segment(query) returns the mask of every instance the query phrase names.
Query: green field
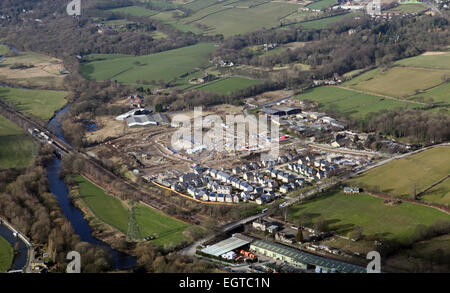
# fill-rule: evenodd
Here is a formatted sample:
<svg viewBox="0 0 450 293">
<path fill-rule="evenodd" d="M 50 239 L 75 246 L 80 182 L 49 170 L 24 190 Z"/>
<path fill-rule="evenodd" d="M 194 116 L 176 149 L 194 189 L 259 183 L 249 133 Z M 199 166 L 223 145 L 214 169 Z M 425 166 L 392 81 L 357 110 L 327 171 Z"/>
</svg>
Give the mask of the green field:
<svg viewBox="0 0 450 293">
<path fill-rule="evenodd" d="M 0 56 L 1 56 L 9 52 L 10 51 L 8 47 L 4 45 L 1 45 L 0 43 Z"/>
<path fill-rule="evenodd" d="M 436 203 L 450 205 L 450 179 L 448 179 L 443 182 L 429 190 L 422 195 L 422 199 L 427 202 L 434 202 Z"/>
<path fill-rule="evenodd" d="M 64 98 L 67 96 L 67 92 L 63 91 L 39 90 L 30 90 L 1 87 L 0 85 L 0 98 L 1 100 L 13 103 L 18 111 L 29 115 L 43 121 L 48 121 L 58 109 L 62 108 L 68 101 Z"/>
<path fill-rule="evenodd" d="M 400 4 L 396 7 L 388 10 L 390 12 L 394 12 L 413 13 L 420 13 L 428 10 L 429 9 L 425 4 L 421 3 L 412 3 L 414 4 L 408 3 L 404 3 L 406 4 L 398 3 Z"/>
<path fill-rule="evenodd" d="M 317 1 L 307 5 L 306 7 L 307 7 L 311 9 L 317 9 L 321 10 L 337 4 L 339 2 L 335 0 L 320 0 L 318 1 Z"/>
<path fill-rule="evenodd" d="M 318 87 L 306 91 L 295 97 L 300 100 L 308 99 L 319 103 L 319 107 L 324 111 L 332 109 L 338 111 L 346 116 L 358 117 L 362 117 L 371 112 L 377 112 L 383 110 L 389 110 L 401 107 L 419 107 L 419 104 L 409 103 L 372 95 L 360 93 L 356 91 L 341 88 L 334 86 L 324 86 Z"/>
<path fill-rule="evenodd" d="M 17 168 L 25 168 L 31 165 L 33 161 L 33 143 L 32 138 L 28 135 L 20 128 L 2 116 L 0 116 L 0 169 Z"/>
<path fill-rule="evenodd" d="M 132 85 L 141 84 L 136 81 L 144 80 L 149 82 L 162 80 L 169 82 L 177 77 L 190 72 L 198 70 L 198 68 L 209 65 L 208 56 L 215 48 L 213 44 L 207 43 L 202 43 L 195 45 L 144 56 L 126 56 L 128 57 L 119 56 L 105 60 L 82 63 L 82 73 L 86 78 L 94 80 L 104 80 L 111 79 L 126 84 Z"/>
<path fill-rule="evenodd" d="M 220 94 L 229 94 L 236 91 L 254 85 L 259 84 L 263 81 L 257 80 L 253 80 L 245 78 L 239 77 L 231 77 L 219 79 L 215 81 L 210 82 L 204 85 L 194 87 L 193 89 L 208 92 L 214 92 Z"/>
<path fill-rule="evenodd" d="M 370 190 L 374 190 L 378 189 L 382 192 L 398 196 L 411 196 L 414 192 L 414 184 L 418 193 L 440 180 L 450 173 L 450 147 L 441 146 L 437 147 L 393 161 L 376 168 L 372 169 L 361 175 L 350 180 L 350 183 L 357 185 Z"/>
<path fill-rule="evenodd" d="M 13 247 L 10 244 L 10 243 L 0 236 L 0 273 L 8 271 L 11 267 L 13 261 L 14 253 Z"/>
<path fill-rule="evenodd" d="M 206 33 L 210 35 L 221 34 L 227 37 L 238 34 L 241 34 L 264 28 L 279 27 L 281 19 L 297 11 L 300 6 L 294 3 L 267 2 L 259 1 L 226 1 L 214 5 L 210 5 L 198 10 L 195 14 L 182 21 L 186 24 L 195 24 L 197 23 L 205 25 L 209 28 Z M 252 4 L 258 4 L 262 3 L 264 4 L 252 6 L 251 8 L 242 8 Z"/>
<path fill-rule="evenodd" d="M 342 14 L 335 16 L 328 17 L 320 19 L 303 22 L 301 23 L 301 27 L 305 29 L 322 29 L 332 24 L 347 18 L 351 18 L 362 15 L 359 13 L 344 13 L 346 14 Z"/>
<path fill-rule="evenodd" d="M 446 107 L 450 106 L 450 81 L 445 83 L 427 90 L 410 97 L 410 98 L 407 99 L 414 101 L 419 99 L 419 97 L 422 97 L 425 102 L 428 98 L 432 98 L 435 104 L 439 105 L 440 106 L 446 106 Z"/>
<path fill-rule="evenodd" d="M 128 208 L 117 198 L 107 194 L 100 188 L 81 176 L 76 176 L 75 179 L 78 184 L 80 196 L 83 201 L 95 215 L 99 219 L 103 222 L 114 227 L 125 234 L 127 233 L 130 213 Z M 135 210 L 135 217 L 140 233 L 140 237 L 143 238 L 150 235 L 158 237 L 150 243 L 160 246 L 167 244 L 177 244 L 183 240 L 187 240 L 182 233 L 189 225 L 179 220 L 167 216 L 148 207 L 138 203 Z"/>
<path fill-rule="evenodd" d="M 147 9 L 142 7 L 134 6 L 126 6 L 128 7 L 123 7 L 109 10 L 109 11 L 114 12 L 122 13 L 127 14 L 134 16 L 152 16 L 160 12 L 157 12 L 159 11 Z"/>
<path fill-rule="evenodd" d="M 402 59 L 395 62 L 396 65 L 412 67 L 437 68 L 436 69 L 450 69 L 450 52 L 429 52 L 418 56 Z"/>
<path fill-rule="evenodd" d="M 347 195 L 342 192 L 335 191 L 329 192 L 317 198 L 304 203 L 296 205 L 291 208 L 289 217 L 291 221 L 299 218 L 301 214 L 308 213 L 312 218 L 313 223 L 322 216 L 328 221 L 330 229 L 342 235 L 346 235 L 353 230 L 355 225 L 362 227 L 363 235 L 368 236 L 375 236 L 386 239 L 404 240 L 412 235 L 416 226 L 420 224 L 429 225 L 440 219 L 450 219 L 449 215 L 429 207 L 404 202 L 396 206 L 388 206 L 384 204 L 382 199 L 376 198 L 363 193 L 356 195 Z"/>
<path fill-rule="evenodd" d="M 443 77 L 450 75 L 450 70 L 439 70 L 423 68 L 407 67 L 394 67 L 385 71 L 380 68 L 375 69 L 362 74 L 349 81 L 346 82 L 342 85 L 361 90 L 401 98 L 407 96 L 416 94 L 418 91 L 427 89 L 443 83 Z"/>
</svg>

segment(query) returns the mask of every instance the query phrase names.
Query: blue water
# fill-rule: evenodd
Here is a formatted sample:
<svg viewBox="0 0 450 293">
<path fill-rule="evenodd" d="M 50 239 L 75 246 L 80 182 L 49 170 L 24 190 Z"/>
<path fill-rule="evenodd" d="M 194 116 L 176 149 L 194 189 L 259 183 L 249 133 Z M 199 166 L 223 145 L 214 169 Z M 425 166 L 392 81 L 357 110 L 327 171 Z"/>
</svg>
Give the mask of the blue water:
<svg viewBox="0 0 450 293">
<path fill-rule="evenodd" d="M 66 217 L 72 225 L 75 231 L 81 238 L 81 240 L 98 246 L 105 247 L 110 252 L 113 257 L 114 264 L 114 268 L 118 269 L 130 267 L 136 265 L 136 260 L 134 257 L 123 254 L 113 249 L 107 244 L 97 239 L 92 236 L 90 226 L 84 218 L 82 213 L 78 208 L 74 206 L 69 198 L 69 193 L 64 180 L 59 177 L 59 173 L 61 166 L 60 160 L 55 158 L 52 163 L 47 166 L 46 168 L 50 185 L 50 192 L 56 195 L 63 212 Z"/>
<path fill-rule="evenodd" d="M 48 129 L 53 133 L 60 139 L 66 143 L 70 145 L 66 140 L 63 134 L 61 124 L 61 119 L 63 115 L 67 112 L 70 106 L 69 104 L 62 109 L 58 112 L 55 115 L 50 121 L 47 126 Z"/>
<path fill-rule="evenodd" d="M 136 265 L 136 261 L 135 257 L 123 254 L 116 250 L 106 243 L 94 238 L 91 233 L 91 229 L 87 221 L 83 218 L 83 214 L 78 208 L 74 206 L 69 198 L 69 193 L 64 180 L 60 179 L 59 174 L 61 167 L 61 160 L 54 158 L 53 162 L 46 167 L 51 193 L 56 195 L 62 210 L 65 216 L 69 221 L 73 227 L 76 233 L 80 236 L 81 240 L 92 244 L 106 248 L 113 257 L 114 267 L 116 269 L 121 269 L 131 267 Z M 52 132 L 59 138 L 68 144 L 63 134 L 61 127 L 61 118 L 66 113 L 70 106 L 68 105 L 60 110 L 51 120 L 48 125 L 48 129 Z"/>
<path fill-rule="evenodd" d="M 18 254 L 15 255 L 13 260 L 13 264 L 11 268 L 11 270 L 22 270 L 26 264 L 27 263 L 28 253 L 28 249 L 25 243 L 18 237 L 14 237 L 13 232 L 7 227 L 2 223 L 1 225 L 0 223 L 0 236 L 7 240 L 11 245 L 14 249 L 14 247 L 18 241 L 19 244 L 18 249 Z"/>
</svg>

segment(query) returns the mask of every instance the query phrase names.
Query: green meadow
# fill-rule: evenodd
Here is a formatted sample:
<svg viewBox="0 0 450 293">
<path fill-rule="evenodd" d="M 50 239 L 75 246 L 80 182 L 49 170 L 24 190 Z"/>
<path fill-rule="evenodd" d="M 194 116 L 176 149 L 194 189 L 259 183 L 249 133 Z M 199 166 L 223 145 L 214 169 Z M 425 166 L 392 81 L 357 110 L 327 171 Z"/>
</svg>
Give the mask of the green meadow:
<svg viewBox="0 0 450 293">
<path fill-rule="evenodd" d="M 359 90 L 367 91 L 399 98 L 414 95 L 419 91 L 424 90 L 442 84 L 444 77 L 450 75 L 450 70 L 439 70 L 428 68 L 404 67 L 393 67 L 386 70 L 379 68 L 366 72 L 342 84 L 344 85 Z"/>
<path fill-rule="evenodd" d="M 76 176 L 75 179 L 79 187 L 79 195 L 82 200 L 98 219 L 105 223 L 114 227 L 126 235 L 128 229 L 128 225 L 130 218 L 130 211 L 119 199 L 113 196 L 106 194 L 103 189 L 95 185 L 82 176 Z M 171 244 L 175 245 L 184 240 L 188 240 L 183 234 L 184 230 L 190 225 L 182 221 L 169 217 L 142 204 L 137 204 L 135 210 L 135 217 L 140 233 L 140 238 L 144 238 L 148 236 L 156 236 L 155 240 L 151 241 L 152 244 L 160 246 L 167 244 Z"/>
<path fill-rule="evenodd" d="M 43 121 L 48 121 L 58 109 L 62 108 L 68 101 L 64 98 L 67 96 L 67 92 L 63 91 L 41 90 L 30 90 L 13 88 L 3 87 L 0 86 L 0 100 L 13 103 L 15 107 L 18 111 Z"/>
<path fill-rule="evenodd" d="M 290 210 L 290 214 L 289 218 L 292 222 L 299 218 L 302 214 L 309 214 L 313 223 L 322 217 L 328 222 L 329 228 L 342 235 L 346 235 L 353 230 L 355 226 L 361 226 L 364 236 L 374 236 L 386 239 L 404 240 L 412 236 L 416 226 L 421 224 L 426 225 L 430 225 L 439 219 L 450 219 L 450 215 L 444 213 L 429 207 L 404 202 L 396 206 L 389 206 L 384 204 L 382 199 L 373 197 L 363 193 L 356 195 L 348 195 L 338 191 L 332 191 L 324 194 L 319 197 L 294 206 Z"/>
<path fill-rule="evenodd" d="M 446 69 L 450 69 L 450 52 L 428 52 L 418 56 L 402 59 L 394 63 L 397 65 L 411 67 L 422 67 L 427 68 Z"/>
<path fill-rule="evenodd" d="M 207 83 L 204 85 L 194 87 L 193 89 L 208 92 L 214 92 L 220 94 L 230 94 L 238 90 L 246 88 L 263 82 L 259 80 L 253 80 L 241 77 L 229 77 L 227 78 L 223 78 Z"/>
<path fill-rule="evenodd" d="M 371 112 L 378 112 L 382 110 L 389 110 L 397 108 L 412 107 L 419 107 L 419 104 L 409 103 L 390 99 L 373 95 L 361 93 L 359 92 L 334 86 L 324 86 L 318 87 L 306 91 L 295 97 L 300 100 L 308 99 L 319 103 L 319 107 L 324 111 L 332 109 L 337 111 L 346 116 L 358 117 L 362 117 Z"/>
<path fill-rule="evenodd" d="M 0 235 L 0 273 L 6 272 L 7 271 L 11 268 L 14 256 L 13 251 L 14 253 L 13 248 L 8 241 L 7 241 L 2 237 Z"/>
<path fill-rule="evenodd" d="M 104 60 L 95 61 L 82 63 L 82 73 L 87 79 L 96 80 L 116 80 L 122 83 L 132 85 L 141 84 L 142 79 L 148 82 L 154 81 L 157 82 L 162 79 L 163 81 L 168 82 L 184 74 L 192 72 L 209 65 L 208 56 L 216 47 L 210 43 L 201 43 L 195 45 L 143 56 L 125 56 L 119 55 L 107 57 L 103 56 Z"/>
<path fill-rule="evenodd" d="M 382 192 L 398 196 L 412 196 L 415 187 L 418 193 L 442 179 L 450 173 L 450 147 L 440 146 L 411 155 L 388 163 L 370 170 L 359 176 L 348 181 L 352 184 L 358 185 L 369 190 L 378 190 Z"/>
<path fill-rule="evenodd" d="M 320 0 L 318 1 L 317 1 L 307 5 L 306 7 L 307 7 L 311 9 L 317 9 L 321 10 L 337 4 L 339 2 L 335 0 Z"/>
<path fill-rule="evenodd" d="M 31 137 L 22 129 L 2 116 L 0 116 L 0 169 L 17 168 L 25 168 L 31 165 L 33 161 L 33 142 Z"/>
</svg>

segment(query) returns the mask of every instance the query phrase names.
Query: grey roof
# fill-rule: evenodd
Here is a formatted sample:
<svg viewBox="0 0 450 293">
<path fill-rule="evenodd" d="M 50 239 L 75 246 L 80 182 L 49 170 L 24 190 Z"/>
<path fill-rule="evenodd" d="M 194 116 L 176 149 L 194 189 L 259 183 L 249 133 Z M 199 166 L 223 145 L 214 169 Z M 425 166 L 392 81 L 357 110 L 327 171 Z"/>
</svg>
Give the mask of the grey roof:
<svg viewBox="0 0 450 293">
<path fill-rule="evenodd" d="M 169 119 L 167 115 L 162 113 L 157 113 L 153 115 L 154 120 L 159 123 L 169 123 Z"/>
<path fill-rule="evenodd" d="M 247 240 L 249 239 L 243 239 L 242 237 L 236 238 L 238 237 L 231 237 L 227 239 L 202 249 L 202 252 L 212 255 L 217 256 L 219 256 L 230 251 L 248 244 L 251 242 Z"/>
<path fill-rule="evenodd" d="M 359 266 L 323 257 L 318 256 L 305 252 L 280 244 L 262 240 L 258 240 L 251 244 L 253 246 L 264 249 L 269 250 L 276 253 L 293 259 L 298 262 L 330 269 L 334 268 L 336 271 L 344 273 L 366 273 L 366 268 Z"/>
</svg>

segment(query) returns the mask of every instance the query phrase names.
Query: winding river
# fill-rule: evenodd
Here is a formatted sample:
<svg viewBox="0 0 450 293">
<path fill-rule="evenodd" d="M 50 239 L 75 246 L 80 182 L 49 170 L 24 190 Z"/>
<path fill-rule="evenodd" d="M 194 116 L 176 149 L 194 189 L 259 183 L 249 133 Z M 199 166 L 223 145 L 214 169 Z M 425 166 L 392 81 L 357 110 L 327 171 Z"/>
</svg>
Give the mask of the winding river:
<svg viewBox="0 0 450 293">
<path fill-rule="evenodd" d="M 114 265 L 114 269 L 122 269 L 131 267 L 136 265 L 136 260 L 133 256 L 126 255 L 114 249 L 108 244 L 97 239 L 92 236 L 90 227 L 87 221 L 83 217 L 82 212 L 76 207 L 73 204 L 69 198 L 69 193 L 64 180 L 59 177 L 59 172 L 61 168 L 61 161 L 56 158 L 46 168 L 51 192 L 56 195 L 63 212 L 66 217 L 72 225 L 76 233 L 80 236 L 83 241 L 106 248 L 113 257 Z M 69 109 L 70 104 L 59 111 L 51 120 L 48 125 L 48 129 L 56 134 L 61 139 L 67 143 L 63 135 L 61 128 L 61 119 L 63 114 Z"/>
</svg>

